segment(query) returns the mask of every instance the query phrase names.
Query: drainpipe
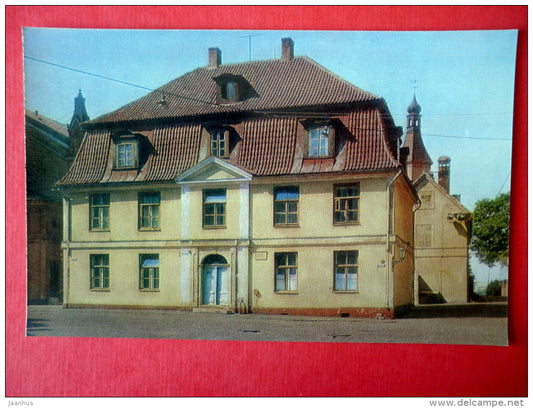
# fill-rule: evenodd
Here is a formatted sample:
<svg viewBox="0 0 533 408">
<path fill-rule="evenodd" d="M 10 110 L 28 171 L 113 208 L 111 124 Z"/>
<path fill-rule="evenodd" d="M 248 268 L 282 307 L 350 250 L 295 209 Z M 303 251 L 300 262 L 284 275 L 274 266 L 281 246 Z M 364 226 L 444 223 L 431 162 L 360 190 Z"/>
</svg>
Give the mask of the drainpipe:
<svg viewBox="0 0 533 408">
<path fill-rule="evenodd" d="M 419 306 L 419 278 L 416 265 L 416 243 L 414 239 L 414 235 L 415 231 L 413 231 L 413 302 L 414 306 Z M 417 194 L 415 206 L 413 212 L 413 224 L 416 225 L 415 221 L 416 213 L 421 207 L 421 202 Z"/>
<path fill-rule="evenodd" d="M 390 254 L 391 236 L 393 232 L 394 228 L 393 220 L 394 200 L 393 191 L 392 187 L 395 182 L 401 173 L 400 169 L 397 174 L 388 182 L 387 186 L 388 198 L 388 214 L 387 237 L 387 251 Z M 393 281 L 394 267 L 393 256 L 393 252 L 388 258 L 387 276 L 386 287 L 387 308 L 390 308 L 393 302 L 391 299 L 391 295 L 393 295 L 393 291 L 391 288 L 391 282 Z"/>
<path fill-rule="evenodd" d="M 64 193 L 63 196 L 63 249 L 62 247 L 63 253 L 63 306 L 67 308 L 69 303 L 70 283 L 70 260 L 71 254 L 70 249 L 71 233 L 70 229 L 71 213 L 71 208 L 70 197 Z"/>
</svg>

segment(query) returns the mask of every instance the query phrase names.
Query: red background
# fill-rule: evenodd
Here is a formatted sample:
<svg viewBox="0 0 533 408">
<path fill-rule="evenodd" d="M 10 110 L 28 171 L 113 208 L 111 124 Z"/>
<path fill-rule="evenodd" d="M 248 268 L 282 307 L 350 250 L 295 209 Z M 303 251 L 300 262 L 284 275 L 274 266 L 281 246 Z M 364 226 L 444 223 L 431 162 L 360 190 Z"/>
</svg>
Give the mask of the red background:
<svg viewBox="0 0 533 408">
<path fill-rule="evenodd" d="M 117 7 L 95 6 L 6 6 L 6 331 L 6 397 L 66 396 L 398 396 L 527 396 L 527 6 L 289 6 L 193 6 L 181 7 L 127 6 Z M 440 345 L 303 343 L 122 339 L 25 337 L 25 247 L 24 136 L 22 26 L 95 28 L 198 29 L 434 30 L 519 29 L 515 98 L 513 159 L 512 168 L 511 267 L 509 317 L 509 347 Z"/>
</svg>

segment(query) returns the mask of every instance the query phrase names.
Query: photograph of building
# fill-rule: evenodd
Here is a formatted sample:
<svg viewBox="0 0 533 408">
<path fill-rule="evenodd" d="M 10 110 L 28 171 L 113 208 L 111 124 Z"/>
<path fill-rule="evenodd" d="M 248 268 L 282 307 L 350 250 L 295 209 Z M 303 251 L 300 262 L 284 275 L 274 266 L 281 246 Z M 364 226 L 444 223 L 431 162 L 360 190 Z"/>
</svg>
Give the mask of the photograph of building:
<svg viewBox="0 0 533 408">
<path fill-rule="evenodd" d="M 415 257 L 426 258 L 414 244 L 427 224 L 415 210 L 421 205 L 415 186 L 425 190 L 422 178 L 432 180 L 429 171 L 431 162 L 420 137 L 420 107 L 414 98 L 408 110 L 407 137 L 402 147 L 402 128 L 394 125 L 385 100 L 350 84 L 307 57 L 294 57 L 294 40 L 283 37 L 280 59 L 223 65 L 221 49 L 209 48 L 206 65 L 186 74 L 118 110 L 83 123 L 86 135 L 72 166 L 58 183 L 64 196 L 64 307 L 131 307 L 136 308 L 215 309 L 226 312 L 240 312 L 342 316 L 390 317 L 419 301 L 415 288 L 443 293 L 443 288 L 435 288 L 426 271 L 415 274 Z M 467 239 L 457 243 L 462 262 L 445 290 L 460 294 L 449 300 L 467 302 Z M 446 222 L 431 223 L 437 236 Z"/>
</svg>

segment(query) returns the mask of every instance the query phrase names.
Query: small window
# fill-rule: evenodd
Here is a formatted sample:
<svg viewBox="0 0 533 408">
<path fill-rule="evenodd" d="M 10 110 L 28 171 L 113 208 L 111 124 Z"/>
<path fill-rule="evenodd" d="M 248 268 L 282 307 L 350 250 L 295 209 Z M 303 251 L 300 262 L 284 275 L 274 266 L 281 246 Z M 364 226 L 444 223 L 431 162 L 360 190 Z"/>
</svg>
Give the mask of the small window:
<svg viewBox="0 0 533 408">
<path fill-rule="evenodd" d="M 158 291 L 160 286 L 159 263 L 159 254 L 141 254 L 139 257 L 140 264 L 139 285 L 139 290 L 150 291 Z"/>
<path fill-rule="evenodd" d="M 358 251 L 340 251 L 334 253 L 335 262 L 334 279 L 334 287 L 335 291 L 358 291 Z"/>
<path fill-rule="evenodd" d="M 360 187 L 358 183 L 352 185 L 338 186 L 335 187 L 334 198 L 334 224 L 354 224 L 359 222 L 359 209 Z"/>
<path fill-rule="evenodd" d="M 140 146 L 141 135 L 133 133 L 129 131 L 121 131 L 113 135 L 114 149 L 114 169 L 135 169 L 139 167 L 139 144 Z"/>
<path fill-rule="evenodd" d="M 334 156 L 335 136 L 335 127 L 329 124 L 308 127 L 308 157 L 315 158 L 322 158 Z"/>
<path fill-rule="evenodd" d="M 149 193 L 139 193 L 139 230 L 160 230 L 160 193 L 156 192 L 151 192 Z"/>
<path fill-rule="evenodd" d="M 91 254 L 90 257 L 90 288 L 93 290 L 108 290 L 110 287 L 109 264 L 109 254 Z"/>
<path fill-rule="evenodd" d="M 297 292 L 297 252 L 288 252 L 286 253 L 275 253 L 275 292 Z"/>
<path fill-rule="evenodd" d="M 94 231 L 109 231 L 109 214 L 110 198 L 109 194 L 94 194 L 90 196 L 90 229 Z"/>
<path fill-rule="evenodd" d="M 132 169 L 138 167 L 138 141 L 130 141 L 128 142 L 122 142 L 116 145 L 116 168 L 125 169 Z"/>
<path fill-rule="evenodd" d="M 212 190 L 205 190 L 203 194 L 203 228 L 224 228 L 226 225 L 226 189 L 214 189 Z"/>
<path fill-rule="evenodd" d="M 228 100 L 232 100 L 235 98 L 236 92 L 236 84 L 233 82 L 228 81 L 223 84 L 221 90 L 222 94 L 222 98 Z"/>
<path fill-rule="evenodd" d="M 298 226 L 298 212 L 299 190 L 299 186 L 287 186 L 285 187 L 278 187 L 274 189 L 274 225 L 279 226 Z"/>
<path fill-rule="evenodd" d="M 221 158 L 225 158 L 229 157 L 229 131 L 226 129 L 218 129 L 220 130 L 215 130 L 211 132 L 211 155 Z"/>
</svg>

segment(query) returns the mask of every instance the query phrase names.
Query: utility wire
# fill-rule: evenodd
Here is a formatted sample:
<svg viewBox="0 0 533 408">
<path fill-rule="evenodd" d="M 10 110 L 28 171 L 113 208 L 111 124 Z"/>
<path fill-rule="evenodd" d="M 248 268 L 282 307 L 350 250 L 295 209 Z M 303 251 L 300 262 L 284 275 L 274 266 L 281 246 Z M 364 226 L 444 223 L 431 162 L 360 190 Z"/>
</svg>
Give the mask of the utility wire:
<svg viewBox="0 0 533 408">
<path fill-rule="evenodd" d="M 28 56 L 24 56 L 24 58 L 41 63 L 67 70 L 80 73 L 91 76 L 142 89 L 154 92 L 159 92 L 165 95 L 173 96 L 184 99 L 207 104 L 216 106 L 220 106 L 218 104 L 194 98 L 146 87 L 129 82 L 120 80 L 97 74 L 73 68 L 43 60 Z M 510 141 L 513 139 L 493 138 L 469 137 L 445 135 L 430 134 L 424 133 L 423 136 L 462 139 L 484 140 L 505 141 Z M 317 117 L 324 117 L 324 112 L 299 112 L 302 116 Z M 287 113 L 263 111 L 259 113 L 282 116 Z M 374 129 L 366 129 L 358 128 L 361 130 L 376 130 Z M 252 37 L 250 36 L 242 36 L 245 37 Z M 334 112 L 329 112 L 330 115 Z"/>
<path fill-rule="evenodd" d="M 154 92 L 159 92 L 165 95 L 175 96 L 176 97 L 206 104 L 219 106 L 218 104 L 207 101 L 202 100 L 181 95 L 146 87 L 125 81 L 120 80 L 89 72 L 46 61 L 31 57 L 25 55 L 24 58 L 45 64 L 68 70 L 79 73 L 115 82 L 125 85 L 131 86 L 142 89 Z"/>
</svg>

